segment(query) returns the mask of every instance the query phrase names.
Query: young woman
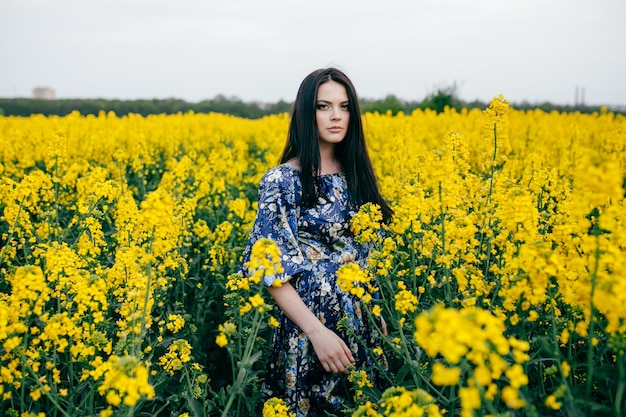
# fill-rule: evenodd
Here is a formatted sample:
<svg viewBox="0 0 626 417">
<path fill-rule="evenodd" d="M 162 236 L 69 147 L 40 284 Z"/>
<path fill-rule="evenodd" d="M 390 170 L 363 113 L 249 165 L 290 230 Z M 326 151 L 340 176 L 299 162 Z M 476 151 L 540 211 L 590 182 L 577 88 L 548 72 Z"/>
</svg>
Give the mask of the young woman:
<svg viewBox="0 0 626 417">
<path fill-rule="evenodd" d="M 356 242 L 350 230 L 350 221 L 361 205 L 370 202 L 380 205 L 385 221 L 392 217 L 392 210 L 380 194 L 365 144 L 358 98 L 353 84 L 343 72 L 334 68 L 315 70 L 305 78 L 300 86 L 292 112 L 287 141 L 279 165 L 269 170 L 260 181 L 258 213 L 244 257 L 244 264 L 249 258 L 252 245 L 261 238 L 271 238 L 281 250 L 284 273 L 278 277 L 283 284 L 277 288 L 266 282 L 269 291 L 282 312 L 279 326 L 274 334 L 274 345 L 266 379 L 267 394 L 284 399 L 292 411 L 299 416 L 316 416 L 339 409 L 343 403 L 342 379 L 351 363 L 366 369 L 373 361 L 355 338 L 338 329 L 338 323 L 343 317 L 355 333 L 373 347 L 377 344 L 377 332 L 368 322 L 356 297 L 341 291 L 336 283 L 336 271 L 344 263 L 355 262 L 366 268 L 367 249 Z"/>
</svg>

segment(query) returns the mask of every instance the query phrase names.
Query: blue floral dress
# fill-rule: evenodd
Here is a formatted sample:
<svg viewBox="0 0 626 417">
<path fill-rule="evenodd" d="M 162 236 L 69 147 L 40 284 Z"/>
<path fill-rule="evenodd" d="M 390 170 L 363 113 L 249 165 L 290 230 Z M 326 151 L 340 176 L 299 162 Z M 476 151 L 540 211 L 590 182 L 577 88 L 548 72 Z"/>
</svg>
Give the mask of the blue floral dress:
<svg viewBox="0 0 626 417">
<path fill-rule="evenodd" d="M 269 286 L 277 278 L 284 282 L 289 281 L 312 312 L 330 329 L 336 332 L 346 343 L 355 357 L 357 367 L 361 369 L 371 368 L 373 360 L 356 338 L 337 329 L 338 321 L 347 317 L 346 324 L 370 347 L 377 347 L 378 333 L 368 322 L 356 297 L 340 290 L 336 282 L 336 271 L 342 264 L 354 262 L 366 268 L 367 249 L 355 241 L 350 229 L 350 220 L 357 210 L 349 200 L 346 179 L 342 173 L 320 176 L 321 196 L 316 205 L 305 209 L 302 204 L 302 189 L 298 170 L 286 165 L 280 165 L 269 170 L 263 177 L 259 186 L 258 214 L 243 259 L 244 264 L 249 258 L 252 245 L 260 238 L 272 238 L 281 250 L 284 273 L 278 277 L 267 277 L 265 284 Z M 267 395 L 283 398 L 297 416 L 317 416 L 340 409 L 347 395 L 344 376 L 326 372 L 319 361 L 307 336 L 285 315 L 281 314 L 278 327 L 274 333 L 273 348 L 265 381 Z"/>
</svg>

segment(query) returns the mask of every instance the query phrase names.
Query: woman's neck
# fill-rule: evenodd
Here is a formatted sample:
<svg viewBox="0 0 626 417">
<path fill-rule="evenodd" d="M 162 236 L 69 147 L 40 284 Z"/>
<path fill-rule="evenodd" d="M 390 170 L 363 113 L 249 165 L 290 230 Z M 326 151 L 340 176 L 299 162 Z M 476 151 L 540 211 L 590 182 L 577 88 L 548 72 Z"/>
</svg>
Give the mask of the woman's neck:
<svg viewBox="0 0 626 417">
<path fill-rule="evenodd" d="M 334 146 L 330 146 L 320 146 L 320 174 L 330 174 L 337 173 L 341 171 L 341 165 L 336 159 L 334 155 Z"/>
</svg>

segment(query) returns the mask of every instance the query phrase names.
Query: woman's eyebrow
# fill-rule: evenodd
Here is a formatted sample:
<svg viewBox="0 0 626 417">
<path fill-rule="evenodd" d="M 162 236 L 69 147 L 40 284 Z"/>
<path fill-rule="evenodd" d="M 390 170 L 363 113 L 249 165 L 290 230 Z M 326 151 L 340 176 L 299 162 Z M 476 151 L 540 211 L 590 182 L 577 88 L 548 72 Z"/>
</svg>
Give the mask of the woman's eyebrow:
<svg viewBox="0 0 626 417">
<path fill-rule="evenodd" d="M 315 102 L 320 103 L 332 103 L 332 101 L 321 99 L 319 99 Z M 346 101 L 341 101 L 342 104 L 347 103 L 349 103 L 349 100 L 344 100 Z"/>
</svg>

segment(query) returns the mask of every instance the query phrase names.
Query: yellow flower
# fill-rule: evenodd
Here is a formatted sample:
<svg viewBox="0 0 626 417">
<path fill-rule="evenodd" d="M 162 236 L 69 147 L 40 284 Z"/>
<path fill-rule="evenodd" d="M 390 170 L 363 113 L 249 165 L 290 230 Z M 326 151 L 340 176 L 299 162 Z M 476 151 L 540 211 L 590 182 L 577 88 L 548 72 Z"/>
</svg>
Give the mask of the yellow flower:
<svg viewBox="0 0 626 417">
<path fill-rule="evenodd" d="M 183 317 L 181 315 L 177 314 L 170 314 L 168 317 L 168 322 L 166 326 L 172 333 L 176 333 L 181 330 L 184 326 L 185 325 L 185 321 Z"/>
<path fill-rule="evenodd" d="M 524 400 L 520 398 L 518 392 L 516 388 L 509 386 L 505 386 L 502 390 L 501 396 L 503 400 L 507 405 L 507 406 L 511 408 L 516 409 L 522 408 L 525 404 Z"/>
<path fill-rule="evenodd" d="M 410 391 L 403 387 L 391 387 L 383 392 L 379 409 L 382 415 L 401 415 L 420 416 L 424 415 L 435 416 L 440 416 L 438 407 L 436 405 L 432 396 L 422 389 L 418 389 Z"/>
<path fill-rule="evenodd" d="M 351 230 L 358 242 L 365 243 L 379 240 L 378 229 L 380 229 L 383 218 L 381 210 L 377 204 L 367 203 L 360 207 L 359 211 L 351 218 Z"/>
<path fill-rule="evenodd" d="M 227 321 L 222 324 L 218 325 L 218 330 L 223 333 L 229 336 L 233 335 L 237 330 L 237 328 L 235 324 Z"/>
<path fill-rule="evenodd" d="M 438 362 L 433 364 L 432 371 L 433 371 L 432 378 L 433 383 L 437 385 L 443 386 L 447 386 L 458 385 L 461 373 L 461 368 L 456 367 L 450 368 L 445 367 L 442 363 Z"/>
<path fill-rule="evenodd" d="M 171 375 L 176 371 L 183 369 L 183 364 L 189 362 L 191 359 L 191 346 L 187 340 L 179 339 L 173 342 L 168 348 L 167 352 L 159 358 L 158 364 Z"/>
<path fill-rule="evenodd" d="M 268 323 L 269 326 L 275 328 L 279 326 L 279 321 L 273 316 L 269 318 Z"/>
<path fill-rule="evenodd" d="M 395 300 L 395 310 L 405 315 L 409 312 L 413 312 L 416 310 L 418 301 L 416 296 L 411 292 L 405 289 L 401 290 L 394 296 Z"/>
<path fill-rule="evenodd" d="M 264 238 L 255 242 L 251 249 L 250 259 L 245 265 L 252 274 L 248 279 L 254 284 L 258 284 L 263 280 L 269 279 L 269 284 L 271 284 L 276 280 L 276 276 L 284 272 L 281 262 L 281 253 L 279 248 L 273 240 Z"/>
<path fill-rule="evenodd" d="M 100 394 L 105 396 L 108 403 L 114 406 L 118 406 L 122 402 L 128 406 L 133 406 L 143 397 L 149 399 L 153 398 L 155 394 L 154 389 L 148 382 L 148 368 L 136 358 L 131 356 L 119 357 L 115 356 L 111 356 L 108 360 L 96 368 L 92 374 L 96 380 L 96 375 L 102 375 L 104 379 L 97 389 Z"/>
<path fill-rule="evenodd" d="M 251 311 L 252 309 L 252 304 L 248 302 L 240 306 L 240 315 L 243 315 Z"/>
<path fill-rule="evenodd" d="M 101 411 L 100 414 L 101 417 L 111 417 L 113 414 L 113 410 L 111 407 L 107 407 L 107 408 Z"/>
<path fill-rule="evenodd" d="M 515 364 L 505 371 L 505 373 L 509 380 L 510 385 L 514 388 L 519 388 L 524 385 L 528 385 L 528 378 L 524 372 L 524 370 L 522 366 L 518 364 Z"/>
<path fill-rule="evenodd" d="M 362 269 L 355 263 L 350 263 L 340 266 L 337 272 L 337 285 L 339 286 L 340 290 L 354 295 L 365 303 L 369 303 L 372 299 L 370 291 L 377 291 L 377 289 L 371 287 L 370 283 L 372 278 L 368 272 Z"/>
<path fill-rule="evenodd" d="M 256 294 L 253 296 L 248 298 L 253 308 L 255 308 L 261 312 L 263 312 L 265 303 L 263 298 L 260 294 Z"/>
<path fill-rule="evenodd" d="M 368 401 L 359 406 L 352 416 L 355 417 L 382 417 L 384 416 L 377 411 L 377 405 Z"/>
<path fill-rule="evenodd" d="M 348 377 L 348 381 L 355 383 L 356 386 L 360 388 L 369 387 L 373 387 L 373 383 L 369 380 L 366 371 L 362 370 L 353 370 Z"/>
<path fill-rule="evenodd" d="M 221 348 L 222 348 L 228 344 L 228 340 L 225 334 L 224 333 L 220 333 L 216 338 L 215 343 Z"/>
<path fill-rule="evenodd" d="M 545 403 L 545 405 L 550 408 L 554 410 L 558 410 L 562 407 L 562 403 L 558 402 L 555 396 L 556 395 L 550 395 L 546 398 Z"/>
<path fill-rule="evenodd" d="M 463 416 L 474 416 L 474 410 L 480 409 L 481 405 L 481 400 L 480 393 L 476 387 L 471 386 L 467 387 L 461 387 L 459 390 L 459 395 L 462 409 L 461 414 Z"/>
<path fill-rule="evenodd" d="M 262 413 L 262 417 L 295 417 L 295 412 L 291 412 L 288 408 L 284 401 L 279 398 L 273 397 L 264 402 Z"/>
</svg>

